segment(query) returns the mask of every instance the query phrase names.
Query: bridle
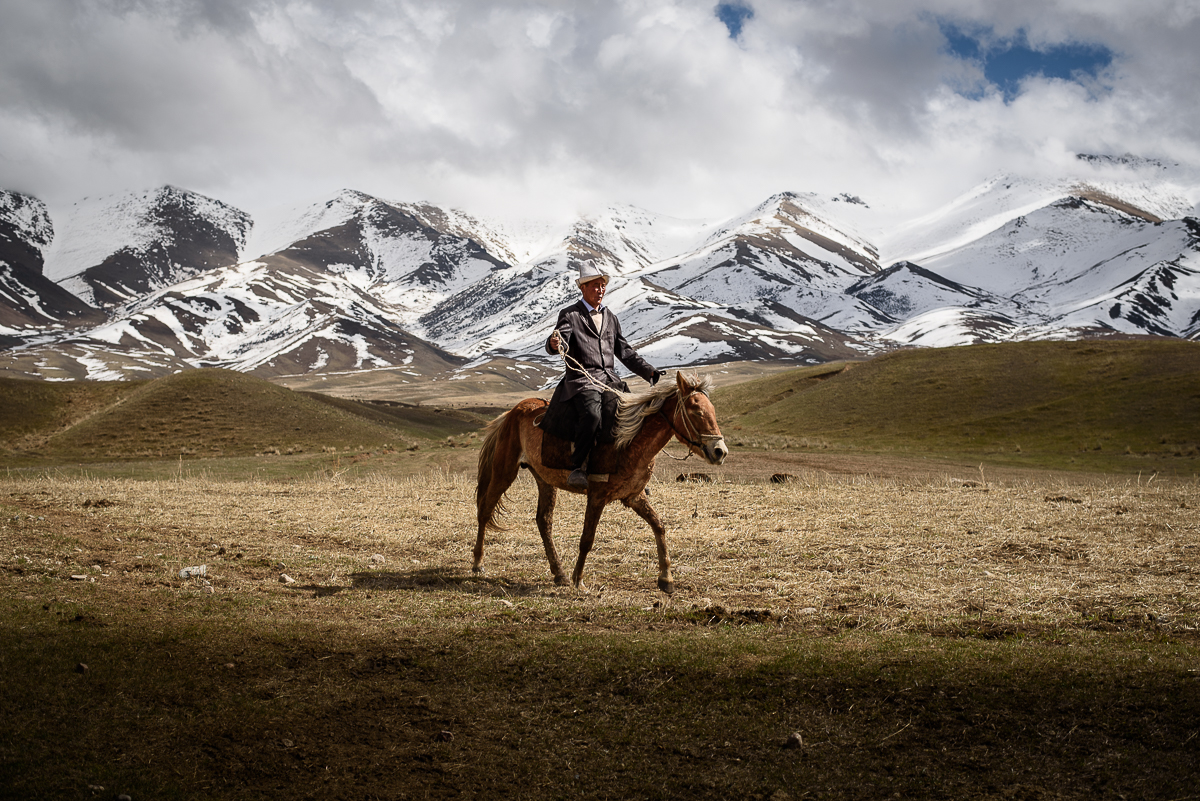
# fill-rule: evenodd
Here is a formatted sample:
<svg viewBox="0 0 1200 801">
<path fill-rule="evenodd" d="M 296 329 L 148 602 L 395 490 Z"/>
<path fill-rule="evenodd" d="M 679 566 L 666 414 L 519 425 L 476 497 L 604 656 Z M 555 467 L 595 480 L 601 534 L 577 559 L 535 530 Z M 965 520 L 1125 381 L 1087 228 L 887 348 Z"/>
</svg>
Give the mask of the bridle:
<svg viewBox="0 0 1200 801">
<path fill-rule="evenodd" d="M 676 457 L 665 451 L 670 458 L 680 461 L 687 460 L 694 452 L 691 448 L 698 448 L 703 452 L 707 453 L 706 443 L 723 439 L 721 435 L 699 434 L 684 406 L 687 399 L 700 390 L 693 390 L 685 396 L 679 396 L 677 402 L 674 416 L 680 416 L 684 422 L 685 433 L 681 433 L 674 420 L 666 415 L 664 411 L 660 408 L 658 413 L 666 420 L 673 433 L 689 446 L 688 454 L 683 457 Z"/>
</svg>

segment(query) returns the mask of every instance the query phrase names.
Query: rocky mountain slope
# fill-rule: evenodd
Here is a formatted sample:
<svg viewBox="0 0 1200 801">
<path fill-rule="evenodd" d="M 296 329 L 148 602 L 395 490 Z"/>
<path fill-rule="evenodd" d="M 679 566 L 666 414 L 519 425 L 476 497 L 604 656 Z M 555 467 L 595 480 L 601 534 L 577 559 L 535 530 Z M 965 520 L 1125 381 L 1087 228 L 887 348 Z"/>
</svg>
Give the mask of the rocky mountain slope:
<svg viewBox="0 0 1200 801">
<path fill-rule="evenodd" d="M 101 323 L 105 318 L 105 314 L 43 275 L 44 258 L 43 253 L 54 237 L 54 229 L 44 203 L 21 193 L 0 191 L 0 348 L 18 344 L 23 333 L 60 331 Z"/>
<path fill-rule="evenodd" d="M 625 334 L 653 364 L 674 367 L 740 360 L 829 361 L 898 347 L 1131 335 L 1200 339 L 1200 226 L 1190 184 L 1163 166 L 1097 160 L 1095 180 L 1035 181 L 999 176 L 930 215 L 895 226 L 859 198 L 783 192 L 726 221 L 679 220 L 628 206 L 615 206 L 565 226 L 507 226 L 427 204 L 393 202 L 348 190 L 317 203 L 251 216 L 216 200 L 175 188 L 81 201 L 56 225 L 40 201 L 11 192 L 0 194 L 0 365 L 7 374 L 59 378 L 149 377 L 189 367 L 216 366 L 269 376 L 372 370 L 393 370 L 398 381 L 445 375 L 498 358 L 535 366 L 554 363 L 541 349 L 558 310 L 578 297 L 573 280 L 579 260 L 599 261 L 614 277 L 606 300 L 620 316 Z"/>
</svg>

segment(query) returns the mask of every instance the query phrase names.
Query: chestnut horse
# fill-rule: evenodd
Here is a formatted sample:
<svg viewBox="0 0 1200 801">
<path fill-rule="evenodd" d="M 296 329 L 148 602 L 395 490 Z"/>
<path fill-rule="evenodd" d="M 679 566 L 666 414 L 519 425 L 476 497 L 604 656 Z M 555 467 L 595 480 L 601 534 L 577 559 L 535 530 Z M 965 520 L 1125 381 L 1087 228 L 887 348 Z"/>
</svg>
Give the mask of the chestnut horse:
<svg viewBox="0 0 1200 801">
<path fill-rule="evenodd" d="M 503 497 L 523 466 L 529 469 L 537 483 L 539 494 L 536 521 L 556 584 L 567 584 L 552 537 L 553 513 L 558 489 L 588 495 L 578 558 L 571 581 L 582 590 L 582 573 L 604 507 L 617 499 L 647 522 L 655 535 L 659 565 L 658 587 L 667 594 L 673 593 L 674 587 L 663 524 L 651 506 L 644 491 L 652 475 L 655 457 L 674 436 L 711 464 L 722 464 L 728 452 L 708 396 L 712 381 L 677 373 L 675 382 L 664 381 L 644 392 L 623 397 L 617 417 L 617 439 L 612 446 L 597 445 L 595 452 L 604 447 L 616 448 L 619 466 L 604 482 L 599 476 L 590 477 L 587 490 L 575 490 L 568 485 L 569 470 L 547 468 L 541 461 L 543 431 L 534 424 L 546 409 L 547 401 L 528 398 L 488 424 L 479 458 L 477 493 L 478 538 L 474 550 L 473 570 L 480 573 L 486 529 L 501 530 L 495 519 L 504 511 Z"/>
</svg>

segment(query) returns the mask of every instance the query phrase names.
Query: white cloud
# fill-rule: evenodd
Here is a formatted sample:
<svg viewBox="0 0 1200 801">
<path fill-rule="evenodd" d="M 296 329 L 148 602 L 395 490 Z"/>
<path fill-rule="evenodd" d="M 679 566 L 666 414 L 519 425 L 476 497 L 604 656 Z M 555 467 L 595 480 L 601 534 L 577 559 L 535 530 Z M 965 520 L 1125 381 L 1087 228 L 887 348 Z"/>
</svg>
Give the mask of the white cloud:
<svg viewBox="0 0 1200 801">
<path fill-rule="evenodd" d="M 485 0 L 140 0 L 0 0 L 0 185 L 64 202 L 85 194 L 175 182 L 249 208 L 350 187 L 396 199 L 428 199 L 479 211 L 575 212 L 606 202 L 631 202 L 679 216 L 733 213 L 779 190 L 848 191 L 872 201 L 928 206 L 999 170 L 1062 170 L 1077 151 L 1142 154 L 1200 163 L 1200 57 L 1196 53 L 1200 6 L 1188 0 L 1018 0 L 1002 4 L 973 0 L 754 0 L 737 41 L 715 14 L 715 0 L 623 0 L 613 3 Z M 978 66 L 949 55 L 940 26 L 946 23 L 1002 38 L 1023 31 L 1032 47 L 1084 42 L 1112 50 L 1114 63 L 1090 85 L 1031 78 L 1011 103 L 987 88 Z"/>
</svg>

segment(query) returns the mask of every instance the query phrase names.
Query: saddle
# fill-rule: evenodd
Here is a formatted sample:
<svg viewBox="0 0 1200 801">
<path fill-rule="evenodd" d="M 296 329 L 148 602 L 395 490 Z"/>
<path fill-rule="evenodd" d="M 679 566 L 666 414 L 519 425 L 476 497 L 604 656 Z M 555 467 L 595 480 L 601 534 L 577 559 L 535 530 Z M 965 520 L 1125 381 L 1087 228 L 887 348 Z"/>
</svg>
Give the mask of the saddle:
<svg viewBox="0 0 1200 801">
<path fill-rule="evenodd" d="M 541 419 L 535 421 L 535 425 L 542 430 L 541 462 L 549 469 L 572 469 L 576 418 L 574 410 L 570 403 L 558 403 L 551 401 Z M 588 474 L 602 474 L 616 472 L 619 462 L 614 446 L 618 397 L 611 393 L 604 393 L 602 397 L 601 424 L 596 443 L 588 457 Z"/>
</svg>

